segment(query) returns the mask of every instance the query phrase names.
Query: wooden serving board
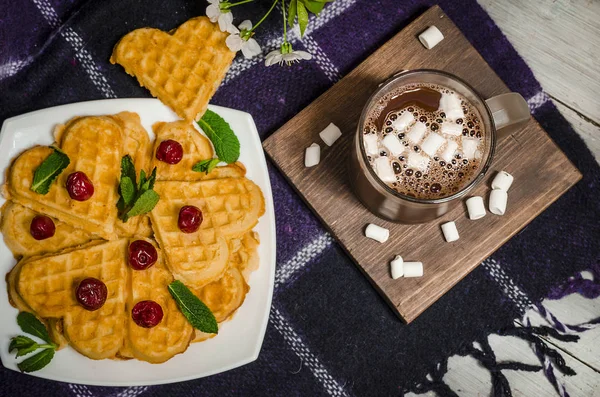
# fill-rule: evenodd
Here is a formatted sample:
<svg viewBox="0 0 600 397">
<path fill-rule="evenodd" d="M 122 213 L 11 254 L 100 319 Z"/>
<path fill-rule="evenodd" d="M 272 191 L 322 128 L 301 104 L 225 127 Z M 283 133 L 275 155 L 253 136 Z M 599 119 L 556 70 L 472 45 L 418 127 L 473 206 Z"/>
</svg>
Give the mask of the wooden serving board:
<svg viewBox="0 0 600 397">
<path fill-rule="evenodd" d="M 263 143 L 266 152 L 386 300 L 406 323 L 413 320 L 546 208 L 581 178 L 580 173 L 532 117 L 524 129 L 499 142 L 493 164 L 485 180 L 470 195 L 482 195 L 487 203 L 491 180 L 499 170 L 506 170 L 516 178 L 510 190 L 507 212 L 501 217 L 489 213 L 481 220 L 471 221 L 466 215 L 464 205 L 459 205 L 438 220 L 418 225 L 405 225 L 388 222 L 373 215 L 355 198 L 348 184 L 348 156 L 362 108 L 379 83 L 402 69 L 430 68 L 447 71 L 466 80 L 485 98 L 510 91 L 440 8 L 435 5 L 395 36 L 335 85 L 282 127 Z M 424 265 L 424 276 L 420 278 L 403 278 L 392 280 L 388 263 L 398 254 L 408 261 L 421 261 Z M 445 36 L 444 40 L 431 50 L 425 49 L 417 39 L 417 35 L 432 25 L 437 26 Z M 390 229 L 390 240 L 382 244 L 364 237 L 364 228 L 370 222 Z M 340 127 L 344 135 L 331 147 L 327 147 L 317 135 L 331 122 Z M 304 167 L 304 152 L 314 141 L 321 145 L 321 163 L 309 169 Z M 461 239 L 446 244 L 439 225 L 450 220 L 455 220 Z"/>
</svg>

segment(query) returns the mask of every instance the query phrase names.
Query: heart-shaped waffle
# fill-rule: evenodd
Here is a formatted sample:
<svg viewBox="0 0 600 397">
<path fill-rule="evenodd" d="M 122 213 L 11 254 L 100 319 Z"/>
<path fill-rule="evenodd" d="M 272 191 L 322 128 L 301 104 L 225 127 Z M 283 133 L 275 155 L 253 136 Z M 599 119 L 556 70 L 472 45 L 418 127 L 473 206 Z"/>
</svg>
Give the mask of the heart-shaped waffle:
<svg viewBox="0 0 600 397">
<path fill-rule="evenodd" d="M 167 33 L 157 29 L 145 28 L 134 30 L 123 37 L 115 46 L 109 62 L 121 64 L 127 73 L 137 78 L 140 85 L 149 89 L 152 95 L 174 110 L 182 119 L 191 120 L 199 118 L 203 115 L 211 98 L 223 79 L 235 55 L 225 44 L 227 34 L 220 31 L 218 26 L 205 17 L 197 17 L 187 21 L 172 32 Z"/>
</svg>

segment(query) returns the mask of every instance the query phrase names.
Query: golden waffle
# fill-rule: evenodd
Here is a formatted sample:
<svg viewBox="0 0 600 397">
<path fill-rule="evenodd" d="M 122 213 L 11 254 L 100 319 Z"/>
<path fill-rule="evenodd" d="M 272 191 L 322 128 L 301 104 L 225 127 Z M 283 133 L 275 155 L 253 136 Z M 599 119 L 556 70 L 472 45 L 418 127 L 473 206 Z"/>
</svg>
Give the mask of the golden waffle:
<svg viewBox="0 0 600 397">
<path fill-rule="evenodd" d="M 246 178 L 228 178 L 196 182 L 156 182 L 155 191 L 161 196 L 161 200 L 151 212 L 151 222 L 156 237 L 165 254 L 167 264 L 175 277 L 191 288 L 198 289 L 207 284 L 217 280 L 224 274 L 229 256 L 228 239 L 241 236 L 253 228 L 264 211 L 264 200 L 259 187 Z M 198 232 L 188 234 L 180 231 L 178 227 L 178 211 L 185 205 L 194 205 L 202 211 L 203 221 Z"/>
<path fill-rule="evenodd" d="M 231 266 L 220 279 L 205 286 L 200 290 L 195 293 L 211 310 L 219 323 L 224 321 L 236 310 L 242 305 L 249 288 L 244 279 L 240 271 L 237 267 Z"/>
<path fill-rule="evenodd" d="M 245 169 L 241 162 L 215 168 L 211 173 L 198 172 L 192 171 L 192 167 L 199 161 L 213 158 L 214 154 L 212 146 L 209 140 L 196 130 L 192 124 L 188 121 L 177 121 L 168 123 L 160 122 L 153 125 L 153 129 L 155 134 L 155 140 L 151 167 L 157 167 L 157 181 L 163 181 L 167 180 L 176 181 L 196 181 L 208 179 L 215 179 L 233 177 L 241 177 L 245 176 Z M 179 142 L 182 146 L 184 154 L 182 160 L 176 164 L 169 164 L 156 159 L 155 154 L 161 142 L 170 139 Z"/>
<path fill-rule="evenodd" d="M 170 33 L 163 32 L 157 29 L 145 28 L 134 30 L 123 37 L 115 46 L 109 62 L 121 64 L 127 73 L 137 78 L 140 85 L 149 89 L 152 95 L 174 110 L 182 118 L 190 121 L 202 117 L 210 100 L 224 77 L 235 55 L 224 43 L 228 34 L 220 31 L 218 26 L 205 17 L 197 17 L 189 20 Z"/>
<path fill-rule="evenodd" d="M 247 284 L 249 281 L 250 274 L 258 268 L 259 264 L 258 247 L 260 243 L 258 233 L 253 231 L 249 231 L 240 238 L 238 239 L 232 239 L 230 243 L 230 266 L 234 266 L 238 268 L 242 274 Z"/>
<path fill-rule="evenodd" d="M 151 267 L 141 271 L 130 269 L 132 289 L 127 301 L 127 313 L 130 313 L 136 303 L 145 300 L 153 300 L 162 306 L 164 316 L 161 322 L 153 328 L 142 328 L 135 323 L 130 315 L 127 318 L 127 336 L 125 345 L 129 348 L 133 357 L 153 363 L 160 363 L 166 361 L 175 355 L 186 350 L 194 333 L 194 329 L 180 311 L 175 301 L 171 296 L 167 287 L 173 281 L 173 277 L 166 267 L 159 250 L 159 260 Z"/>
<path fill-rule="evenodd" d="M 62 327 L 65 337 L 76 350 L 93 359 L 113 358 L 122 346 L 125 335 L 126 314 L 125 310 L 128 282 L 128 267 L 125 258 L 129 240 L 122 239 L 64 253 L 26 261 L 18 268 L 13 270 L 16 293 L 40 318 L 62 318 Z M 94 277 L 104 282 L 108 290 L 107 300 L 101 308 L 95 311 L 88 311 L 78 304 L 73 291 L 81 280 L 88 277 Z"/>
<path fill-rule="evenodd" d="M 4 191 L 7 197 L 35 211 L 58 219 L 71 225 L 109 240 L 117 238 L 114 228 L 117 213 L 116 204 L 118 197 L 117 189 L 120 173 L 120 165 L 123 143 L 122 128 L 110 117 L 99 116 L 79 118 L 69 121 L 60 136 L 61 149 L 69 156 L 71 163 L 57 178 L 46 195 L 41 195 L 30 190 L 35 170 L 53 151 L 47 147 L 35 147 L 26 151 L 15 160 L 8 171 L 7 180 Z M 68 176 L 74 171 L 83 171 L 94 183 L 94 194 L 89 200 L 80 202 L 71 199 L 65 187 Z"/>
<path fill-rule="evenodd" d="M 12 252 L 15 257 L 29 257 L 59 251 L 65 248 L 76 246 L 87 243 L 96 237 L 80 229 L 77 229 L 57 219 L 52 219 L 55 225 L 55 233 L 52 237 L 42 240 L 36 240 L 31 236 L 30 229 L 30 225 L 33 218 L 39 214 L 27 208 L 8 200 L 2 208 L 2 218 L 0 224 L 0 228 L 6 244 Z"/>
</svg>

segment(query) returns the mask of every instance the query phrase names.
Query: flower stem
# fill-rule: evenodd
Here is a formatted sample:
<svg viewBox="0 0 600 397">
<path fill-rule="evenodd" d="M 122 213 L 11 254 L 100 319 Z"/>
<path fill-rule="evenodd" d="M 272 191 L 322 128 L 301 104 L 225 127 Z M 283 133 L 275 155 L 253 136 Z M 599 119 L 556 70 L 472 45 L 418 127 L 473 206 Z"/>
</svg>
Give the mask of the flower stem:
<svg viewBox="0 0 600 397">
<path fill-rule="evenodd" d="M 227 5 L 227 9 L 231 8 L 232 7 L 247 3 L 255 1 L 253 0 L 241 0 L 241 1 L 234 3 L 230 3 Z"/>
<path fill-rule="evenodd" d="M 269 15 L 272 11 L 279 0 L 274 0 L 273 4 L 267 12 L 261 19 L 250 31 L 251 32 L 253 32 Z"/>
<path fill-rule="evenodd" d="M 284 41 L 284 43 L 287 43 L 287 22 L 285 4 L 285 0 L 282 0 L 282 5 L 283 23 Z"/>
</svg>

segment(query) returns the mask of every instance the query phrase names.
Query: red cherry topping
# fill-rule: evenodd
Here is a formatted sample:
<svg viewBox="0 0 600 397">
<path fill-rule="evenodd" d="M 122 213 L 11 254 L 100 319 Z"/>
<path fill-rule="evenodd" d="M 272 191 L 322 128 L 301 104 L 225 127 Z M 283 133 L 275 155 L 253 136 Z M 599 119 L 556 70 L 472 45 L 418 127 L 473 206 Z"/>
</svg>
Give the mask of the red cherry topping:
<svg viewBox="0 0 600 397">
<path fill-rule="evenodd" d="M 174 140 L 166 140 L 161 142 L 157 150 L 156 154 L 156 158 L 161 161 L 165 162 L 169 164 L 176 164 L 180 162 L 183 156 L 183 149 L 180 143 Z"/>
<path fill-rule="evenodd" d="M 80 282 L 76 290 L 76 297 L 78 301 L 86 310 L 93 311 L 97 310 L 103 306 L 107 298 L 107 286 L 101 281 L 94 278 L 86 278 Z"/>
<path fill-rule="evenodd" d="M 157 251 L 155 247 L 147 241 L 141 240 L 137 240 L 129 245 L 129 263 L 132 268 L 136 270 L 144 270 L 152 266 L 157 261 L 158 257 Z"/>
<path fill-rule="evenodd" d="M 203 220 L 203 216 L 201 210 L 194 206 L 183 206 L 180 210 L 178 218 L 178 226 L 181 231 L 185 233 L 191 233 L 196 232 L 199 228 Z"/>
<path fill-rule="evenodd" d="M 141 327 L 147 328 L 151 328 L 159 324 L 163 317 L 163 311 L 161 306 L 156 302 L 151 300 L 139 301 L 141 302 L 136 303 L 132 310 L 132 318 L 137 325 Z"/>
<path fill-rule="evenodd" d="M 34 239 L 39 240 L 43 240 L 54 236 L 55 232 L 55 225 L 52 219 L 46 216 L 39 215 L 34 217 L 30 225 L 30 233 Z"/>
<path fill-rule="evenodd" d="M 94 187 L 90 179 L 86 175 L 86 174 L 80 171 L 78 171 L 69 175 L 67 179 L 66 186 L 68 192 L 71 198 L 78 201 L 85 201 L 89 199 L 93 196 L 94 192 Z"/>
</svg>

